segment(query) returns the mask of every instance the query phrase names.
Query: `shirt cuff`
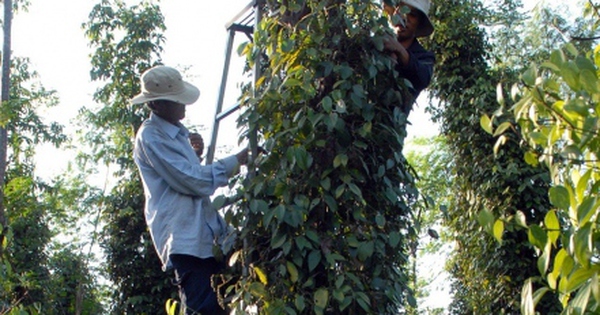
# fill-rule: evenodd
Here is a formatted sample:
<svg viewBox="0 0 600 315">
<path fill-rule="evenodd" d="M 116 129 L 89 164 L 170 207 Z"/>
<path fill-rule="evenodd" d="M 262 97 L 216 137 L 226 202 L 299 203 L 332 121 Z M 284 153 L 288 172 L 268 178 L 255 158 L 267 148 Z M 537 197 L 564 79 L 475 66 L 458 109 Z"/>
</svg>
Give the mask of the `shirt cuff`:
<svg viewBox="0 0 600 315">
<path fill-rule="evenodd" d="M 239 167 L 239 163 L 236 156 L 234 155 L 225 158 L 218 161 L 224 165 L 227 176 L 230 177 L 238 171 Z"/>
</svg>

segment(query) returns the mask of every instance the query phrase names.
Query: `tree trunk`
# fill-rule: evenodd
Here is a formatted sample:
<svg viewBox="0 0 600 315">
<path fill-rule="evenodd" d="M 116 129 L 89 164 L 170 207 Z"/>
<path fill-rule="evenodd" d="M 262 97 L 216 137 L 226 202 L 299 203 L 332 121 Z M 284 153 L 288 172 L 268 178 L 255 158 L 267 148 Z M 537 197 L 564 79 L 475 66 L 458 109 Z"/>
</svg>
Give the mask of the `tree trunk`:
<svg viewBox="0 0 600 315">
<path fill-rule="evenodd" d="M 2 70 L 1 93 L 0 97 L 2 104 L 3 104 L 9 100 L 10 82 L 10 71 L 11 49 L 11 36 L 12 14 L 12 0 L 4 0 L 4 37 L 2 59 Z M 7 133 L 6 126 L 0 126 L 0 227 L 2 227 L 2 231 L 0 233 L 0 244 L 3 244 L 4 234 L 4 228 L 7 224 L 7 219 L 5 214 L 4 195 L 5 177 L 7 162 Z M 0 254 L 2 253 L 3 249 L 0 245 Z"/>
</svg>

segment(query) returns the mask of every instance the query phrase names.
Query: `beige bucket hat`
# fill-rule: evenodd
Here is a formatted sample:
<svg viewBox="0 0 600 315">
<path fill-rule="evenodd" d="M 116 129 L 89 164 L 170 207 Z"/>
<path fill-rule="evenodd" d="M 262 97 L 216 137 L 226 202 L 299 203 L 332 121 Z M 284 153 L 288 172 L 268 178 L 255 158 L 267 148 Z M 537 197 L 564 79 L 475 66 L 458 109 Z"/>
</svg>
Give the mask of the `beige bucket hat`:
<svg viewBox="0 0 600 315">
<path fill-rule="evenodd" d="M 155 100 L 166 100 L 188 105 L 196 102 L 200 95 L 200 90 L 196 87 L 188 82 L 184 81 L 179 71 L 171 67 L 165 66 L 156 66 L 145 71 L 141 76 L 141 93 L 131 99 L 131 104 L 140 104 Z"/>
<path fill-rule="evenodd" d="M 428 14 L 430 7 L 430 0 L 403 0 L 399 2 L 399 6 L 404 4 L 409 5 L 418 10 L 422 12 L 425 18 L 422 22 L 421 20 L 422 25 L 416 31 L 416 37 L 425 37 L 430 35 L 433 33 L 434 29 L 433 25 L 430 19 Z M 384 7 L 389 14 L 393 14 L 395 8 L 391 6 L 384 2 Z"/>
<path fill-rule="evenodd" d="M 400 3 L 403 3 L 409 5 L 420 11 L 424 14 L 425 18 L 422 22 L 422 26 L 416 31 L 416 37 L 425 37 L 430 35 L 433 33 L 434 29 L 432 22 L 431 22 L 428 14 L 430 7 L 430 0 L 404 0 Z"/>
</svg>

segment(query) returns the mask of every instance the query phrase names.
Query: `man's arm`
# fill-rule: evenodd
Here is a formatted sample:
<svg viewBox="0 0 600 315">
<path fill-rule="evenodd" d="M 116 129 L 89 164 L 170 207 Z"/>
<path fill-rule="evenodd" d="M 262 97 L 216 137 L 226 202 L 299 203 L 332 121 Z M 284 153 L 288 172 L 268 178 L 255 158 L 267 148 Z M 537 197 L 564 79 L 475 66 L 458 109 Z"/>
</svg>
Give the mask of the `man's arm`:
<svg viewBox="0 0 600 315">
<path fill-rule="evenodd" d="M 174 190 L 184 194 L 196 196 L 211 196 L 218 187 L 227 185 L 229 177 L 233 174 L 240 164 L 236 155 L 234 155 L 216 162 L 210 165 L 202 165 L 196 162 L 192 162 L 181 148 L 182 143 L 175 141 L 150 141 L 142 143 L 140 152 L 147 168 L 149 167 Z"/>
</svg>

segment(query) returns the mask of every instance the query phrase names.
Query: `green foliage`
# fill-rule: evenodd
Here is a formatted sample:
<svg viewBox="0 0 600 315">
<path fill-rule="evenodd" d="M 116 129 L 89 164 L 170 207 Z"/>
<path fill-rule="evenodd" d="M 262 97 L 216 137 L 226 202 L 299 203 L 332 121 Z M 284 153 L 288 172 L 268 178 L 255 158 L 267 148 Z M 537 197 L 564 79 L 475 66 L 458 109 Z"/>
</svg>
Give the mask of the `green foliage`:
<svg viewBox="0 0 600 315">
<path fill-rule="evenodd" d="M 597 217 L 600 212 L 600 203 L 597 198 L 600 185 L 600 163 L 597 155 L 600 150 L 600 139 L 598 129 L 600 82 L 598 78 L 600 66 L 600 46 L 587 53 L 580 52 L 571 44 L 551 53 L 550 58 L 539 67 L 533 66 L 522 75 L 522 84 L 514 87 L 511 94 L 515 102 L 510 110 L 518 122 L 518 129 L 522 142 L 530 150 L 525 153 L 525 160 L 534 165 L 542 165 L 549 170 L 553 183 L 547 194 L 554 209 L 545 215 L 543 222 L 528 222 L 525 226 L 529 236 L 529 241 L 539 253 L 538 264 L 539 276 L 533 276 L 524 284 L 522 298 L 522 314 L 534 314 L 534 310 L 540 306 L 539 298 L 549 292 L 557 296 L 563 305 L 565 314 L 583 314 L 587 312 L 596 312 L 600 303 L 598 277 L 600 266 L 597 261 Z M 539 285 L 535 288 L 531 287 L 533 282 Z"/>
<path fill-rule="evenodd" d="M 259 66 L 263 72 L 258 80 L 256 94 L 247 93 L 242 96 L 243 112 L 239 124 L 248 128 L 246 138 L 256 131 L 269 154 L 258 159 L 255 164 L 257 172 L 244 186 L 242 207 L 228 211 L 227 216 L 240 230 L 240 243 L 230 260 L 231 265 L 241 268 L 229 290 L 237 313 L 245 313 L 243 306 L 254 305 L 260 314 L 393 314 L 416 303 L 410 288 L 407 267 L 411 247 L 416 246 L 416 235 L 411 208 L 417 199 L 413 176 L 402 153 L 407 118 L 402 109 L 406 99 L 402 80 L 394 70 L 388 56 L 382 52 L 382 36 L 390 29 L 377 1 L 289 1 L 284 4 L 267 2 L 265 17 L 257 27 L 253 41 L 242 48 L 251 66 Z M 266 58 L 259 64 L 258 56 Z"/>
<path fill-rule="evenodd" d="M 55 253 L 50 245 L 57 232 L 53 227 L 61 220 L 53 218 L 55 204 L 47 197 L 55 188 L 35 177 L 34 158 L 36 145 L 45 143 L 60 147 L 67 141 L 60 125 L 53 123 L 47 124 L 38 114 L 40 108 L 54 106 L 58 103 L 53 91 L 47 91 L 37 80 L 37 73 L 29 69 L 29 61 L 25 58 L 12 59 L 10 100 L 2 105 L 2 120 L 6 127 L 8 138 L 8 165 L 3 192 L 9 226 L 1 232 L 6 232 L 0 259 L 1 280 L 0 299 L 0 309 L 3 314 L 57 314 L 74 313 L 77 306 L 89 314 L 99 314 L 103 312 L 97 295 L 88 293 L 77 299 L 75 293 L 68 291 L 77 285 L 91 290 L 95 287 L 81 257 L 74 258 L 73 249 Z M 69 257 L 62 260 L 81 264 L 78 269 L 60 270 L 60 257 Z"/>
<path fill-rule="evenodd" d="M 440 100 L 438 106 L 430 109 L 439 122 L 453 158 L 451 174 L 456 174 L 452 187 L 453 198 L 448 209 L 448 217 L 445 223 L 457 244 L 456 251 L 448 262 L 448 270 L 453 276 L 453 301 L 450 308 L 451 314 L 498 314 L 517 313 L 521 307 L 514 297 L 520 294 L 522 284 L 537 267 L 537 255 L 527 241 L 527 234 L 518 230 L 505 230 L 502 244 L 497 243 L 477 222 L 487 211 L 495 216 L 509 217 L 518 214 L 520 209 L 529 222 L 540 222 L 550 206 L 546 193 L 549 183 L 548 175 L 544 171 L 530 166 L 522 161 L 524 151 L 516 142 L 507 140 L 504 151 L 494 156 L 494 139 L 481 128 L 481 121 L 487 127 L 488 122 L 480 118 L 483 113 L 493 111 L 497 106 L 494 89 L 488 82 L 514 82 L 515 78 L 511 71 L 505 71 L 501 63 L 497 65 L 494 52 L 485 31 L 481 26 L 490 21 L 508 20 L 502 15 L 509 11 L 494 12 L 483 6 L 481 1 L 459 0 L 446 2 L 434 8 L 434 21 L 438 21 L 432 43 L 437 59 L 436 75 L 431 90 L 433 96 Z M 556 301 L 545 301 L 544 315 L 556 307 Z M 513 8 L 512 1 L 503 1 L 502 7 Z M 494 224 L 485 227 L 493 232 Z M 505 117 L 499 124 L 509 119 Z"/>
</svg>

